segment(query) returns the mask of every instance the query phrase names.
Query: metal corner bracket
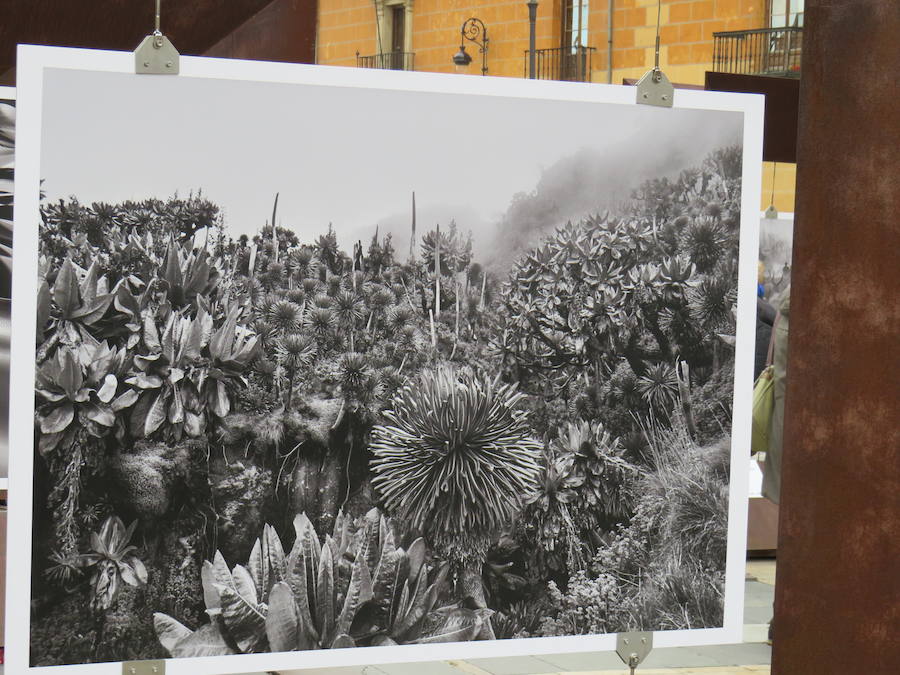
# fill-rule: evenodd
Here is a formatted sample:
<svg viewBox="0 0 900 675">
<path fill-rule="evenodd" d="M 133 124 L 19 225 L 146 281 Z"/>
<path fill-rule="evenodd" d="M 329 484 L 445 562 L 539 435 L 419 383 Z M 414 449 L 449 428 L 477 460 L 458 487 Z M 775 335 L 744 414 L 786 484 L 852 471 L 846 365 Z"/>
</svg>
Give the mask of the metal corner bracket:
<svg viewBox="0 0 900 675">
<path fill-rule="evenodd" d="M 142 660 L 140 661 L 128 661 L 122 663 L 122 675 L 165 675 L 165 660 Z"/>
<path fill-rule="evenodd" d="M 145 37 L 134 53 L 135 57 L 135 73 L 140 74 L 178 74 L 180 55 L 168 38 L 161 34 L 152 34 Z"/>
<path fill-rule="evenodd" d="M 179 74 L 179 67 L 180 55 L 172 43 L 160 30 L 161 0 L 155 0 L 154 30 L 150 35 L 146 36 L 134 52 L 135 60 L 135 74 Z"/>
<path fill-rule="evenodd" d="M 653 632 L 636 632 L 617 633 L 616 652 L 622 660 L 630 669 L 631 675 L 634 675 L 636 667 L 641 664 L 652 649 L 653 637 Z"/>
<path fill-rule="evenodd" d="M 637 103 L 651 105 L 661 107 L 672 107 L 674 100 L 674 87 L 664 73 L 658 68 L 653 68 L 644 75 L 638 82 L 636 86 L 637 92 Z"/>
</svg>

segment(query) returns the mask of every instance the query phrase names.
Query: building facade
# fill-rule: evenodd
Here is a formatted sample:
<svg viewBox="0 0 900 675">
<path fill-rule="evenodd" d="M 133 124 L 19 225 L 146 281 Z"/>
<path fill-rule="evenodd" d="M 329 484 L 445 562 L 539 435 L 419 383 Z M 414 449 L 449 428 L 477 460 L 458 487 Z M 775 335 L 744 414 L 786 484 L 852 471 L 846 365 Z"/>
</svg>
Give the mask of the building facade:
<svg viewBox="0 0 900 675">
<path fill-rule="evenodd" d="M 678 84 L 703 86 L 706 71 L 728 66 L 772 74 L 771 56 L 778 52 L 778 76 L 792 76 L 799 66 L 799 37 L 803 14 L 803 0 L 661 0 L 538 0 L 535 28 L 536 77 L 547 79 L 619 83 L 642 76 L 654 64 L 657 14 L 660 20 L 660 64 L 670 79 Z M 318 0 L 316 59 L 318 64 L 480 75 L 527 78 L 529 58 L 529 8 L 524 0 Z M 763 165 L 763 209 L 773 201 L 779 212 L 793 212 L 795 164 Z M 472 16 L 481 22 L 469 41 L 461 36 L 463 25 Z M 462 45 L 472 61 L 467 65 L 456 65 L 453 58 Z M 716 48 L 716 33 L 741 31 L 725 38 L 721 46 Z M 747 56 L 752 44 L 757 44 L 756 53 Z M 487 52 L 480 51 L 486 34 Z M 786 27 L 784 31 L 757 30 Z"/>
</svg>

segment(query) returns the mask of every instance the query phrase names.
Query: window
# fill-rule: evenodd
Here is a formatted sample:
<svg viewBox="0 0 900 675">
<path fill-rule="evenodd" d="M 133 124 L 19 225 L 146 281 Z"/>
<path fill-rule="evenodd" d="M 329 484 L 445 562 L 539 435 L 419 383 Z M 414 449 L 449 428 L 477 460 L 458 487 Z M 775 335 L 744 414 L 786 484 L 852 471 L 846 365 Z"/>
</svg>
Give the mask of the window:
<svg viewBox="0 0 900 675">
<path fill-rule="evenodd" d="M 566 50 L 576 51 L 578 47 L 588 46 L 588 22 L 589 4 L 588 0 L 564 0 L 563 5 L 562 30 L 562 47 Z"/>
<path fill-rule="evenodd" d="M 375 0 L 376 24 L 376 54 L 364 56 L 357 55 L 357 67 L 403 70 L 414 70 L 414 56 L 412 52 L 412 20 L 413 0 Z"/>
<path fill-rule="evenodd" d="M 391 13 L 391 52 L 396 53 L 405 51 L 405 18 L 406 8 L 402 5 L 394 5 L 390 7 Z"/>
<path fill-rule="evenodd" d="M 803 27 L 804 0 L 770 0 L 769 12 L 770 20 L 770 27 L 774 28 L 783 27 Z"/>
</svg>

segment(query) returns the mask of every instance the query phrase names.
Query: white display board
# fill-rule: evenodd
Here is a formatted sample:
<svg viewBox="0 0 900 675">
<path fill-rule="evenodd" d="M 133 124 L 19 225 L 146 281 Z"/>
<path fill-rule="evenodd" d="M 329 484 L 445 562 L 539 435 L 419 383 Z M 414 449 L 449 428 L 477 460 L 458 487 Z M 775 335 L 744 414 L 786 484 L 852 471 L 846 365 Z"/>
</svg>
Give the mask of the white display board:
<svg viewBox="0 0 900 675">
<path fill-rule="evenodd" d="M 655 648 L 740 641 L 742 621 L 763 101 L 754 95 L 678 90 L 673 110 L 637 105 L 632 87 L 335 68 L 184 57 L 177 77 L 135 75 L 131 53 L 22 46 L 19 50 L 12 375 L 19 389 L 13 398 L 9 576 L 6 654 L 9 672 L 120 672 L 118 661 L 169 656 L 167 673 L 219 673 L 614 649 L 616 631 L 653 629 Z"/>
</svg>

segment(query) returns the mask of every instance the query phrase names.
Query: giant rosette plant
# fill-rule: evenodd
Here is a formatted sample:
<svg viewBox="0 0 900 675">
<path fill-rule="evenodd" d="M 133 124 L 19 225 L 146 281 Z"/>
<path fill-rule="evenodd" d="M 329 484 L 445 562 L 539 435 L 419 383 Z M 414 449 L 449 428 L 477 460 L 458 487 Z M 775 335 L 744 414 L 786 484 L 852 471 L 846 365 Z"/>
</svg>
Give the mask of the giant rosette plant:
<svg viewBox="0 0 900 675">
<path fill-rule="evenodd" d="M 459 594 L 485 604 L 479 571 L 491 542 L 520 510 L 523 496 L 535 490 L 541 444 L 532 438 L 525 413 L 516 408 L 521 396 L 514 387 L 441 368 L 424 371 L 417 381 L 404 387 L 394 396 L 392 408 L 385 412 L 386 422 L 372 429 L 373 483 L 390 512 L 424 534 L 455 568 Z"/>
</svg>

